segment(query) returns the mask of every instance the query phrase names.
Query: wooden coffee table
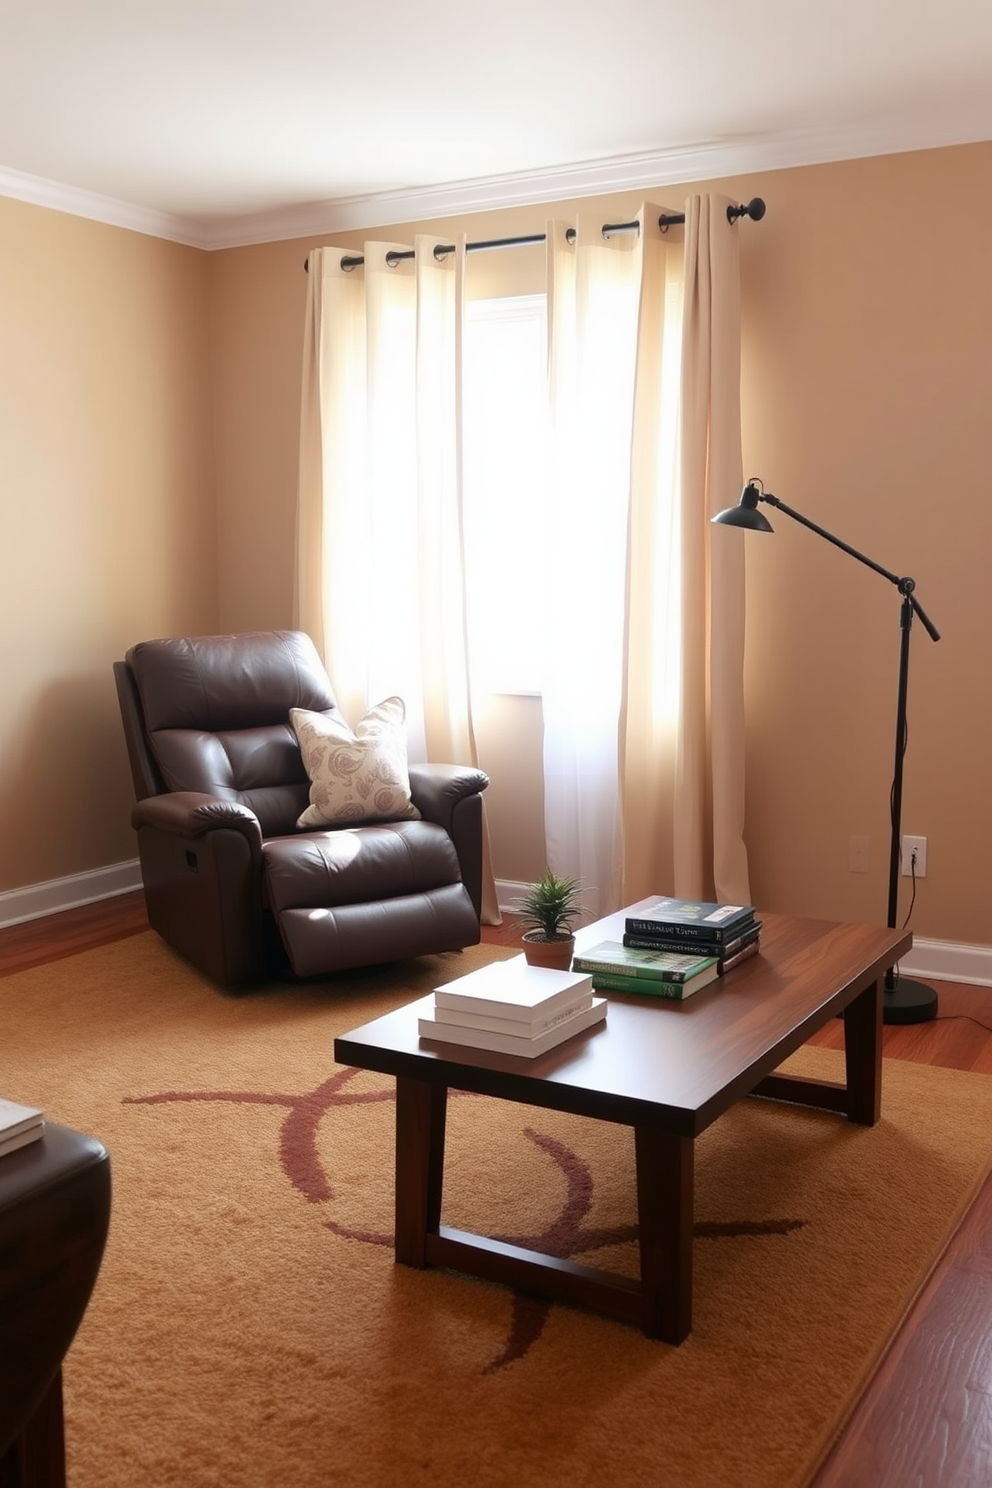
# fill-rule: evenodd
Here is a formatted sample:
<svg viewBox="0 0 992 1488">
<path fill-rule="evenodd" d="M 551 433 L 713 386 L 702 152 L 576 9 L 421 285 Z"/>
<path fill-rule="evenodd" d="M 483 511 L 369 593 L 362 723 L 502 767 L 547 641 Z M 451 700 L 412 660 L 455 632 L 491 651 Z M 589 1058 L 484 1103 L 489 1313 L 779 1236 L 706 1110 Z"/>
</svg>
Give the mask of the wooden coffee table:
<svg viewBox="0 0 992 1488">
<path fill-rule="evenodd" d="M 638 1324 L 648 1336 L 679 1344 L 691 1331 L 695 1138 L 742 1097 L 757 1095 L 822 1108 L 869 1127 L 880 1119 L 883 975 L 913 944 L 910 932 L 764 914 L 760 953 L 681 1004 L 610 994 L 607 1021 L 532 1060 L 420 1040 L 417 1019 L 433 1002 L 423 998 L 334 1040 L 336 1061 L 389 1075 L 396 1078 L 395 1260 L 408 1266 L 449 1268 Z M 641 1278 L 635 1280 L 441 1225 L 446 1103 L 449 1088 L 597 1118 L 634 1128 Z M 844 1017 L 846 1083 L 835 1084 L 776 1074 L 776 1068 L 817 1030 L 840 1013 Z M 579 946 L 621 936 L 630 907 L 579 932 Z"/>
</svg>

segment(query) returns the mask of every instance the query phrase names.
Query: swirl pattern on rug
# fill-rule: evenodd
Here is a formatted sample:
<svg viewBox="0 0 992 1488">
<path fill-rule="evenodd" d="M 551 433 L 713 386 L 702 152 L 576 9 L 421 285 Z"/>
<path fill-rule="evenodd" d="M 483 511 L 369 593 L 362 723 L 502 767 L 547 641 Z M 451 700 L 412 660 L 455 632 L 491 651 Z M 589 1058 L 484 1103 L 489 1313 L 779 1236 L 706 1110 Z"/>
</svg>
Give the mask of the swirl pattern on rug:
<svg viewBox="0 0 992 1488">
<path fill-rule="evenodd" d="M 335 1108 L 395 1102 L 395 1087 L 370 1091 L 351 1089 L 359 1070 L 341 1068 L 310 1092 L 172 1091 L 123 1098 L 123 1104 L 220 1103 L 284 1107 L 287 1111 L 280 1130 L 279 1165 L 291 1184 L 310 1204 L 334 1203 L 335 1189 L 321 1159 L 317 1135 L 322 1119 Z M 571 1258 L 607 1247 L 637 1242 L 637 1225 L 586 1226 L 592 1208 L 594 1181 L 590 1168 L 577 1152 L 553 1136 L 524 1126 L 523 1135 L 552 1161 L 564 1178 L 565 1196 L 558 1213 L 538 1234 L 498 1233 L 490 1238 L 557 1258 Z M 514 1290 L 510 1323 L 504 1347 L 485 1367 L 482 1373 L 491 1374 L 522 1358 L 540 1337 L 553 1304 Z M 730 1239 L 741 1236 L 785 1236 L 806 1226 L 807 1221 L 799 1218 L 715 1222 L 697 1221 L 693 1229 L 696 1239 Z M 331 1217 L 322 1224 L 341 1239 L 392 1248 L 394 1234 L 349 1226 Z M 451 1091 L 453 1097 L 480 1099 L 465 1092 Z"/>
</svg>

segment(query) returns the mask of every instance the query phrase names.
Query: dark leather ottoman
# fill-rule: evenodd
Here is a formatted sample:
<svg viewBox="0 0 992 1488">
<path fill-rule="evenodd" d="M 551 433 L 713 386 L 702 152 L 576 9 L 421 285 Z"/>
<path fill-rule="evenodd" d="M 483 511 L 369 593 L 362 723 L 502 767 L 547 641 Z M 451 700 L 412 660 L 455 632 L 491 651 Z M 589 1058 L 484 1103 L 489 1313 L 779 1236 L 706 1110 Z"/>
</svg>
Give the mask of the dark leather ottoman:
<svg viewBox="0 0 992 1488">
<path fill-rule="evenodd" d="M 65 1488 L 65 1468 L 61 1365 L 84 1314 L 100 1268 L 109 1224 L 111 1197 L 110 1158 L 99 1141 L 48 1122 L 43 1138 L 0 1158 L 0 1488 Z"/>
</svg>

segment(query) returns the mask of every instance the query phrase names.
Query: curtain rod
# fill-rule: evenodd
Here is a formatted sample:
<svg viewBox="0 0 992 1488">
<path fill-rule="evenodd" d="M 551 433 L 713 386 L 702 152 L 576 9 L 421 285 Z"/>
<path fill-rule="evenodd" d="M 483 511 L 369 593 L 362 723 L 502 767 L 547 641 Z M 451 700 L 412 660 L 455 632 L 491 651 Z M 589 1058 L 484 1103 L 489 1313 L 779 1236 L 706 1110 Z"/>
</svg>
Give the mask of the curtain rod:
<svg viewBox="0 0 992 1488">
<path fill-rule="evenodd" d="M 546 233 L 466 243 L 466 251 L 477 251 L 542 243 L 546 242 Z M 766 206 L 763 199 L 756 197 L 746 204 L 727 206 L 728 223 L 744 216 L 757 222 L 765 216 Z M 617 224 L 604 224 L 601 231 L 604 236 L 619 232 L 638 230 L 639 223 L 634 221 Z M 673 225 L 684 224 L 685 213 L 661 214 L 657 222 L 662 231 Z M 415 249 L 390 251 L 386 256 L 386 262 L 391 267 L 402 260 L 415 258 Z M 360 266 L 364 263 L 364 255 L 345 255 L 340 262 L 340 267 L 346 271 Z M 435 257 L 439 258 L 456 251 L 455 245 L 437 245 L 434 250 Z M 567 236 L 570 242 L 574 241 L 575 229 L 568 229 Z M 305 270 L 309 272 L 309 258 L 304 263 Z"/>
</svg>

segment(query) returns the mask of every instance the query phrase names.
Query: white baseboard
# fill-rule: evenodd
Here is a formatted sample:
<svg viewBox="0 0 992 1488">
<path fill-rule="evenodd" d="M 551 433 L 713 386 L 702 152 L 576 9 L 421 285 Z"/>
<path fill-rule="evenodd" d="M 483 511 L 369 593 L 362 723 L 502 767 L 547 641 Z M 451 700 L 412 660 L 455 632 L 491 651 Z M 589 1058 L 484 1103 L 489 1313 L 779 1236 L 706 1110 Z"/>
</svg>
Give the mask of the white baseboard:
<svg viewBox="0 0 992 1488">
<path fill-rule="evenodd" d="M 139 861 L 134 859 L 77 874 L 0 893 L 0 928 L 81 906 L 140 888 L 142 884 Z"/>
<path fill-rule="evenodd" d="M 140 866 L 137 858 L 86 872 L 12 890 L 0 892 L 0 928 L 81 906 L 141 888 Z M 900 971 L 903 975 L 992 987 L 992 946 L 964 944 L 933 939 L 917 938 L 909 955 L 900 962 Z M 512 913 L 512 903 L 528 889 L 529 883 L 497 879 L 496 888 L 501 913 Z"/>
<path fill-rule="evenodd" d="M 992 987 L 992 946 L 963 944 L 933 939 L 916 938 L 908 956 L 898 964 L 902 975 Z M 512 913 L 512 901 L 524 893 L 531 885 L 523 882 L 497 880 L 498 902 L 502 913 Z"/>
<path fill-rule="evenodd" d="M 503 914 L 513 914 L 513 901 L 519 898 L 531 888 L 532 884 L 528 882 L 496 879 L 496 888 L 499 907 Z"/>
<path fill-rule="evenodd" d="M 962 944 L 921 938 L 915 940 L 910 952 L 899 964 L 901 974 L 960 983 L 987 986 L 992 985 L 992 946 Z"/>
</svg>

